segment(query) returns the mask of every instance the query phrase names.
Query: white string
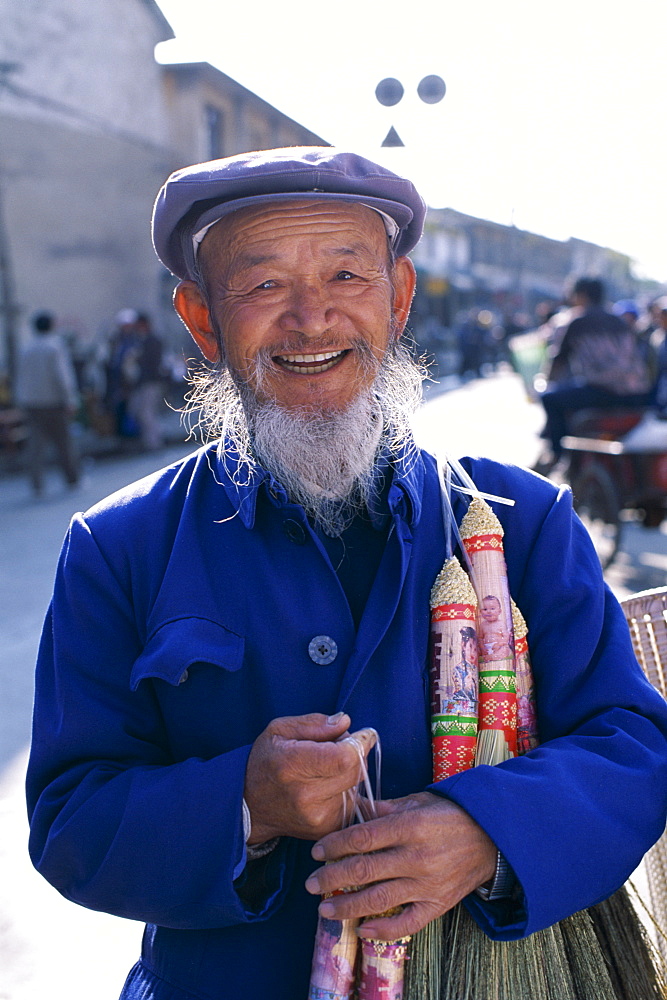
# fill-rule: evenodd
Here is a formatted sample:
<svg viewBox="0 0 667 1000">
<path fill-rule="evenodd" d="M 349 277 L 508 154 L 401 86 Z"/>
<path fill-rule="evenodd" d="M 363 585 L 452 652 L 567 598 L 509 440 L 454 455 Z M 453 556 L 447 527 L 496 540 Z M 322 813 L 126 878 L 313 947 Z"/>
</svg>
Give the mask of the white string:
<svg viewBox="0 0 667 1000">
<path fill-rule="evenodd" d="M 478 588 L 473 566 L 462 540 L 458 524 L 453 511 L 451 496 L 452 489 L 480 499 L 499 502 L 510 506 L 515 504 L 514 500 L 479 491 L 464 467 L 457 459 L 447 456 L 443 459 L 435 455 L 436 465 L 440 487 L 443 526 L 445 537 L 445 554 L 447 561 L 453 554 L 453 536 L 462 554 L 468 574 L 476 592 Z M 459 482 L 453 482 L 452 473 L 458 478 Z"/>
<path fill-rule="evenodd" d="M 456 490 L 470 495 L 476 498 L 504 504 L 510 506 L 514 506 L 516 502 L 515 500 L 488 493 L 482 492 L 476 489 L 467 488 L 456 484 L 452 484 L 452 488 Z"/>
<path fill-rule="evenodd" d="M 458 459 L 447 456 L 446 463 L 456 475 L 460 484 L 452 483 L 452 488 L 470 495 L 476 498 L 484 499 L 505 504 L 511 506 L 515 505 L 515 500 L 479 491 L 472 479 Z"/>
<path fill-rule="evenodd" d="M 438 456 L 436 457 L 436 465 L 440 487 L 442 518 L 445 541 L 445 553 L 446 561 L 450 559 L 453 554 L 452 535 L 452 525 L 456 525 L 450 501 L 451 469 L 449 465 L 445 460 L 444 464 Z"/>
<path fill-rule="evenodd" d="M 474 569 L 460 532 L 459 526 L 455 517 L 451 501 L 450 488 L 457 488 L 451 481 L 451 469 L 448 462 L 443 468 L 438 462 L 438 468 L 441 473 L 439 476 L 441 488 L 441 500 L 443 512 L 443 518 L 446 541 L 445 553 L 448 560 L 453 554 L 452 534 L 453 535 L 464 560 L 467 571 L 474 588 L 477 590 L 476 577 Z M 462 467 L 463 474 L 467 475 Z"/>
<path fill-rule="evenodd" d="M 379 735 L 376 730 L 368 728 L 375 735 L 376 765 L 376 788 L 374 793 L 370 780 L 367 764 L 367 759 L 360 741 L 354 736 L 345 736 L 341 742 L 350 742 L 357 752 L 359 759 L 359 773 L 357 783 L 355 787 L 343 793 L 343 814 L 342 829 L 348 825 L 347 801 L 349 794 L 351 801 L 350 823 L 353 815 L 361 823 L 373 818 L 377 818 L 377 802 L 380 796 L 381 748 Z M 362 796 L 362 786 L 366 794 Z M 364 810 L 368 814 L 364 816 Z"/>
</svg>

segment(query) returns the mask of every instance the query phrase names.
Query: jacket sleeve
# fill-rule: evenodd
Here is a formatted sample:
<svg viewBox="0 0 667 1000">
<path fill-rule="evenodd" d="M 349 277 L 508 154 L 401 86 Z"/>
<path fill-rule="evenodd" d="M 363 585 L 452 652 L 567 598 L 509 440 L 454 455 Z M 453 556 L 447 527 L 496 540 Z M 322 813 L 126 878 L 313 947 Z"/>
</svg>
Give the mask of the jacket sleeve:
<svg viewBox="0 0 667 1000">
<path fill-rule="evenodd" d="M 493 767 L 481 766 L 430 787 L 459 804 L 487 831 L 515 872 L 522 889 L 521 899 L 486 904 L 473 895 L 466 902 L 481 926 L 494 938 L 511 939 L 530 934 L 607 897 L 628 878 L 646 851 L 664 830 L 667 805 L 667 713 L 665 703 L 644 677 L 636 661 L 622 610 L 603 582 L 598 560 L 583 526 L 572 513 L 570 490 L 561 490 L 536 532 L 526 525 L 528 540 L 516 538 L 517 549 L 524 547 L 519 566 L 508 557 L 512 593 L 526 619 L 536 689 L 541 745 L 530 753 Z M 506 546 L 512 547 L 512 532 L 506 532 Z"/>
<path fill-rule="evenodd" d="M 127 585 L 122 585 L 98 547 L 84 519 L 74 519 L 61 556 L 52 602 L 44 627 L 37 664 L 33 741 L 27 781 L 28 805 L 31 822 L 30 853 L 36 868 L 66 897 L 91 908 L 168 927 L 187 928 L 220 927 L 267 917 L 276 909 L 292 864 L 289 839 L 266 858 L 246 864 L 241 805 L 249 745 L 210 759 L 173 760 L 153 686 L 146 682 L 131 690 L 131 672 L 142 646 Z"/>
</svg>

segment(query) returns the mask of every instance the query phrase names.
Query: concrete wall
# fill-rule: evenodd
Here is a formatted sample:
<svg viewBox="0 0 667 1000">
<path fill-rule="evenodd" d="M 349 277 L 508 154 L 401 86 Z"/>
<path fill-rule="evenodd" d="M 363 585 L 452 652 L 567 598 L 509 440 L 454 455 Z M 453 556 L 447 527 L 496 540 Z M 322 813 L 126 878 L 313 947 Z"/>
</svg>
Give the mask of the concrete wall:
<svg viewBox="0 0 667 1000">
<path fill-rule="evenodd" d="M 154 313 L 160 310 L 164 277 L 150 243 L 150 210 L 157 189 L 173 166 L 167 145 L 168 128 L 162 96 L 162 69 L 154 61 L 154 46 L 172 32 L 150 0 L 98 0 L 93 4 L 77 0 L 0 0 L 0 60 L 17 65 L 0 84 L 0 180 L 4 210 L 4 236 L 10 259 L 18 316 L 19 337 L 24 336 L 30 316 L 37 309 L 50 309 L 86 339 L 95 339 L 100 329 L 109 326 L 118 308 L 131 305 Z"/>
<path fill-rule="evenodd" d="M 34 119 L 59 117 L 71 127 L 96 131 L 105 127 L 111 131 L 135 133 L 149 143 L 164 144 L 165 124 L 159 85 L 160 69 L 154 62 L 154 46 L 173 34 L 157 9 L 143 0 L 0 0 L 0 60 L 19 64 L 9 79 L 19 93 L 3 93 L 1 102 L 17 116 Z"/>
<path fill-rule="evenodd" d="M 56 123 L 42 122 L 38 130 L 31 121 L 0 118 L 0 142 L 7 180 L 4 212 L 17 300 L 24 323 L 37 308 L 53 310 L 87 338 L 95 335 L 100 327 L 109 323 L 118 309 L 129 305 L 153 312 L 159 308 L 161 266 L 153 253 L 150 237 L 150 208 L 159 184 L 171 167 L 167 157 L 107 135 L 63 128 Z"/>
</svg>

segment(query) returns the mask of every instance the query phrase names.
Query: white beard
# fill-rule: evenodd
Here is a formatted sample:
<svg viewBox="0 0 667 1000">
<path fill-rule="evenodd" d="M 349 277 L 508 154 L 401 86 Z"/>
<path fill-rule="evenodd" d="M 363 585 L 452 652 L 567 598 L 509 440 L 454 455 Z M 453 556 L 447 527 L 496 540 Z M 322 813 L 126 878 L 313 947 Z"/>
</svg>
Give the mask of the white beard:
<svg viewBox="0 0 667 1000">
<path fill-rule="evenodd" d="M 330 535 L 338 535 L 358 510 L 366 506 L 372 494 L 375 459 L 382 434 L 381 410 L 366 391 L 357 396 L 345 410 L 326 413 L 314 410 L 284 409 L 274 402 L 259 403 L 248 420 L 255 453 L 259 462 L 282 484 L 291 500 L 303 506 L 306 512 L 321 529 Z"/>
<path fill-rule="evenodd" d="M 315 406 L 286 409 L 273 400 L 260 397 L 251 389 L 245 371 L 243 378 L 224 367 L 217 371 L 206 370 L 190 377 L 193 386 L 186 409 L 190 417 L 196 414 L 198 427 L 207 432 L 207 437 L 220 436 L 220 452 L 223 462 L 228 454 L 241 459 L 234 478 L 247 479 L 259 463 L 282 484 L 291 500 L 301 505 L 317 527 L 332 536 L 339 535 L 358 511 L 366 506 L 373 495 L 375 466 L 380 453 L 396 454 L 400 448 L 415 449 L 411 428 L 411 418 L 421 399 L 421 387 L 424 371 L 404 345 L 396 342 L 380 363 L 374 363 L 378 373 L 370 387 L 359 392 L 344 410 L 334 410 Z"/>
</svg>

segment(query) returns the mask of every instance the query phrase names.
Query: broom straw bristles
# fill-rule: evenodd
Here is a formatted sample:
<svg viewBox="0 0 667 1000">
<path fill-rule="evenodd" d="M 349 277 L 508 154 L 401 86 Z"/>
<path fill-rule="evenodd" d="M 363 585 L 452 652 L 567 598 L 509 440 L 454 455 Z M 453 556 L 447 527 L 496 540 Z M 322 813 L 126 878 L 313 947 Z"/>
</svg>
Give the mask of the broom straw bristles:
<svg viewBox="0 0 667 1000">
<path fill-rule="evenodd" d="M 508 747 L 503 731 L 494 729 L 482 729 L 478 730 L 477 748 L 475 762 L 475 766 L 485 765 L 489 765 L 493 766 L 511 758 L 511 754 Z"/>
</svg>

